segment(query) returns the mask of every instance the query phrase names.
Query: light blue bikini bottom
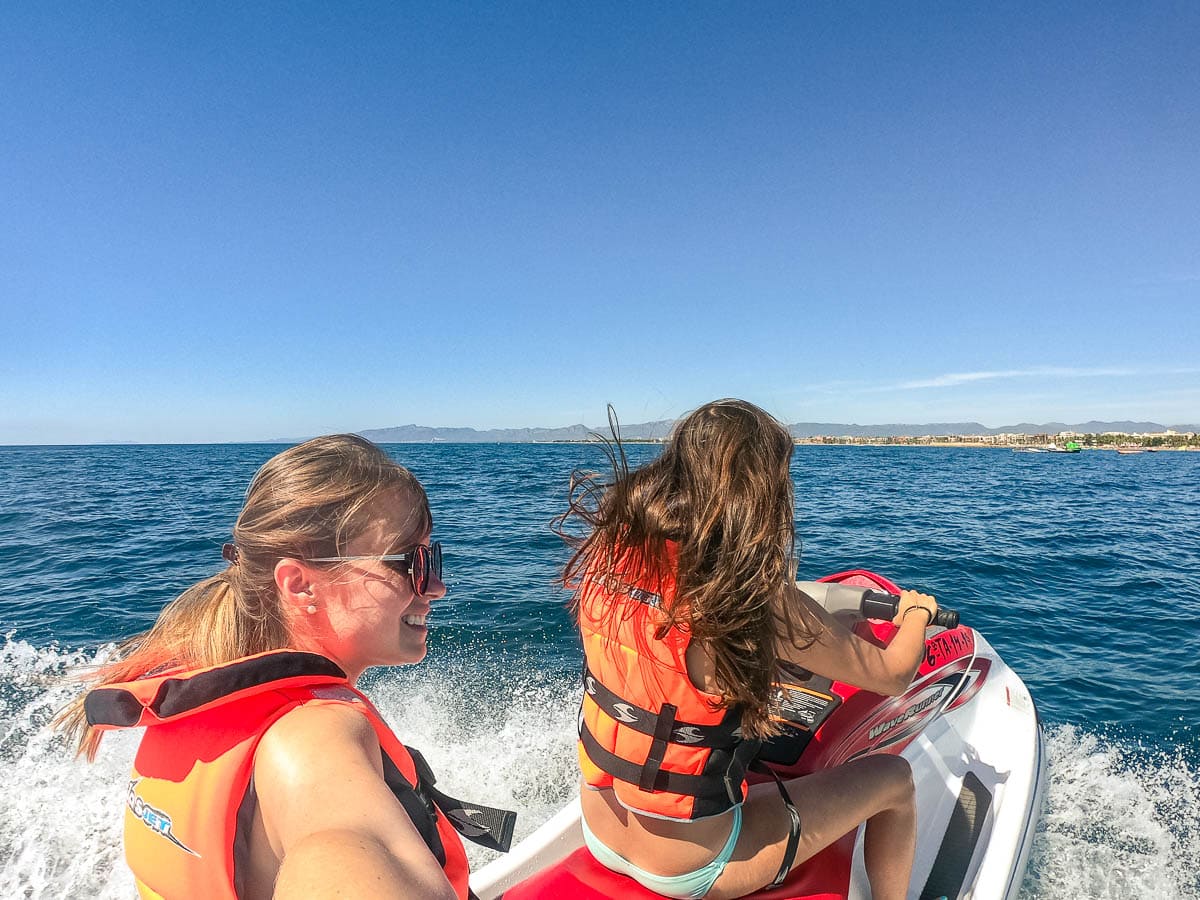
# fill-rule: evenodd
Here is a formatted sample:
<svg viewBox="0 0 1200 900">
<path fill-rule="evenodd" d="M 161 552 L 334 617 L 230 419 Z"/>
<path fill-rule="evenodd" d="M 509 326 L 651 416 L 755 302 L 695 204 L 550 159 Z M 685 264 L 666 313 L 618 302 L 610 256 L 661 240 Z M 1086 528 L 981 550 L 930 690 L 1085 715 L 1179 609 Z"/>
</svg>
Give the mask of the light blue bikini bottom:
<svg viewBox="0 0 1200 900">
<path fill-rule="evenodd" d="M 677 876 L 663 876 L 650 873 L 633 864 L 609 848 L 598 839 L 588 826 L 585 819 L 581 819 L 585 843 L 596 860 L 612 871 L 629 876 L 648 889 L 666 897 L 682 900 L 698 900 L 706 895 L 731 859 L 742 828 L 742 806 L 734 807 L 732 829 L 726 844 L 713 860 L 692 872 Z"/>
</svg>

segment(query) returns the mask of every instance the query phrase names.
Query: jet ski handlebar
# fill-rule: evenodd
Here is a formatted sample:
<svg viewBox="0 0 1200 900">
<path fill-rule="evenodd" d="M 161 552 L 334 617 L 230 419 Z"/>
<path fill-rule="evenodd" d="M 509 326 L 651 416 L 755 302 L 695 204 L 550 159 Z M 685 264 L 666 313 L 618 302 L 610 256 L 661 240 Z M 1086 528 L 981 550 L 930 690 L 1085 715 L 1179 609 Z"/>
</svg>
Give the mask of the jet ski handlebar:
<svg viewBox="0 0 1200 900">
<path fill-rule="evenodd" d="M 898 595 L 863 587 L 826 582 L 797 581 L 797 587 L 831 613 L 848 612 L 862 618 L 890 620 L 895 617 L 900 600 Z M 959 613 L 955 610 L 940 606 L 931 624 L 949 629 L 957 627 L 959 623 Z"/>
</svg>

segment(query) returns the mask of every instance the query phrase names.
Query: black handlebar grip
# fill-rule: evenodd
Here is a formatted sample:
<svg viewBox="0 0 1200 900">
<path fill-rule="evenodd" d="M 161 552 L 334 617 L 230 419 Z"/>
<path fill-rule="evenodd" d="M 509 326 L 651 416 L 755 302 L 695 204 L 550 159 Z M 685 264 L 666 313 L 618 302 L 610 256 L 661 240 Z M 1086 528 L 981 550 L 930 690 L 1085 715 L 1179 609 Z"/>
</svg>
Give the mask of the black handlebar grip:
<svg viewBox="0 0 1200 900">
<path fill-rule="evenodd" d="M 899 602 L 899 596 L 882 591 L 869 590 L 864 592 L 861 602 L 861 614 L 865 618 L 889 621 L 895 617 Z"/>
<path fill-rule="evenodd" d="M 861 614 L 866 618 L 885 620 L 891 620 L 895 617 L 901 597 L 886 592 L 869 590 L 864 592 L 861 604 Z M 938 610 L 933 620 L 930 624 L 949 629 L 957 628 L 959 624 L 959 612 L 955 610 L 938 606 Z"/>
<path fill-rule="evenodd" d="M 934 624 L 949 629 L 957 628 L 959 624 L 959 614 L 957 610 L 946 608 L 940 606 L 934 619 Z"/>
</svg>

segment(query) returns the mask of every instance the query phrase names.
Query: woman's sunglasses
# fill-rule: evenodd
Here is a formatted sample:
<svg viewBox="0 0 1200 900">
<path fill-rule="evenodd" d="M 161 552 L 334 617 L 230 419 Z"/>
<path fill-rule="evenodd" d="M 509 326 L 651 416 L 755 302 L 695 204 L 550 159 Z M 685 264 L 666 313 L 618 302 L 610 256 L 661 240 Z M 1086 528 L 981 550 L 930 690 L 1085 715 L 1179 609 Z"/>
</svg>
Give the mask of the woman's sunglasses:
<svg viewBox="0 0 1200 900">
<path fill-rule="evenodd" d="M 399 574 L 406 574 L 410 576 L 413 589 L 417 596 L 424 596 L 428 589 L 431 576 L 442 580 L 442 548 L 440 542 L 434 542 L 428 545 L 419 545 L 410 552 L 402 554 L 347 556 L 312 558 L 308 562 L 323 563 L 344 562 L 373 560 L 381 562 L 391 570 Z"/>
</svg>

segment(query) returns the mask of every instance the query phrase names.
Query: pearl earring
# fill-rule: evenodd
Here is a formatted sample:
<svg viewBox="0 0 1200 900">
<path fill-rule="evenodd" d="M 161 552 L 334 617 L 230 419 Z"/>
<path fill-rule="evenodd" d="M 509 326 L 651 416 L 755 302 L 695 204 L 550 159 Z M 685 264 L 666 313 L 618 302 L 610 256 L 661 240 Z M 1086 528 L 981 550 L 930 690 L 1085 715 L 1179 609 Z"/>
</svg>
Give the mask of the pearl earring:
<svg viewBox="0 0 1200 900">
<path fill-rule="evenodd" d="M 312 615 L 316 613 L 317 609 L 316 604 L 309 604 L 306 609 L 307 614 Z"/>
</svg>

